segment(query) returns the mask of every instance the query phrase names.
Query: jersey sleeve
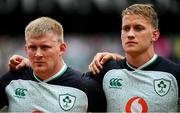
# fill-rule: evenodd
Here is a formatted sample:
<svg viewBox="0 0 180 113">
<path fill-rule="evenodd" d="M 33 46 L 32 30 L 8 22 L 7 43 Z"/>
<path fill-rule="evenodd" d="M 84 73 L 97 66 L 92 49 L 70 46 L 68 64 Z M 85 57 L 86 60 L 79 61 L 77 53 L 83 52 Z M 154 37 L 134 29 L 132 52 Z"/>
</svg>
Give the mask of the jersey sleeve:
<svg viewBox="0 0 180 113">
<path fill-rule="evenodd" d="M 1 75 L 0 82 L 0 109 L 4 108 L 3 107 L 8 105 L 8 101 L 5 91 L 6 86 L 10 83 L 10 81 L 11 77 L 10 79 L 11 73 L 9 72 L 7 73 L 2 76 Z"/>
<path fill-rule="evenodd" d="M 0 77 L 0 109 L 4 107 L 5 105 L 8 106 L 8 100 L 5 89 L 6 89 L 6 88 L 12 80 L 14 80 L 22 77 L 22 73 L 24 73 L 24 69 L 26 68 L 22 68 L 22 69 L 10 71 L 6 73 Z"/>
<path fill-rule="evenodd" d="M 96 80 L 91 78 L 86 75 L 82 75 L 84 76 L 83 85 L 84 89 L 86 89 L 86 91 L 85 91 L 87 95 L 88 99 L 88 111 L 91 112 L 105 112 L 106 110 L 106 100 L 104 92 L 102 86 L 102 84 L 99 84 Z"/>
</svg>

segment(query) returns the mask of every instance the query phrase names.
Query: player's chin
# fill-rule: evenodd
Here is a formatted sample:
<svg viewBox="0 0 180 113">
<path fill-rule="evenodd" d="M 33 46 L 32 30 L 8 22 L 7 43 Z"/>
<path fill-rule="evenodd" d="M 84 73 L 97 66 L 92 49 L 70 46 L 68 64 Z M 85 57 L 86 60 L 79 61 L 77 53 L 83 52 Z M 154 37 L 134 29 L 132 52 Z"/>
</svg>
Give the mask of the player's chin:
<svg viewBox="0 0 180 113">
<path fill-rule="evenodd" d="M 135 49 L 137 48 L 131 47 L 127 47 L 123 50 L 125 50 L 125 52 L 129 53 L 138 51 Z"/>
<path fill-rule="evenodd" d="M 43 66 L 34 66 L 33 69 L 35 72 L 42 72 L 47 71 L 47 68 Z"/>
<path fill-rule="evenodd" d="M 139 53 L 139 50 L 138 50 L 134 48 L 127 48 L 129 49 L 125 49 L 125 51 L 128 55 L 129 54 L 133 55 Z"/>
</svg>

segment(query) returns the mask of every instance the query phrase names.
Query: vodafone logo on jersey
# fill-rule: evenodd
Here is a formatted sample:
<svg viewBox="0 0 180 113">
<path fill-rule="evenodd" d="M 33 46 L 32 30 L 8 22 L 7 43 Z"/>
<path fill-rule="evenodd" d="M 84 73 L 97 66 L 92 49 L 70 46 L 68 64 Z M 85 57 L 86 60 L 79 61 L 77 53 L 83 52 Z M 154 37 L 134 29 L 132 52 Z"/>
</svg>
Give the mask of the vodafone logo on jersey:
<svg viewBox="0 0 180 113">
<path fill-rule="evenodd" d="M 134 97 L 132 98 L 127 102 L 126 107 L 126 113 L 147 113 L 148 111 L 148 107 L 146 102 L 143 98 L 139 97 Z"/>
<path fill-rule="evenodd" d="M 31 113 L 43 113 L 40 111 L 34 111 Z"/>
</svg>

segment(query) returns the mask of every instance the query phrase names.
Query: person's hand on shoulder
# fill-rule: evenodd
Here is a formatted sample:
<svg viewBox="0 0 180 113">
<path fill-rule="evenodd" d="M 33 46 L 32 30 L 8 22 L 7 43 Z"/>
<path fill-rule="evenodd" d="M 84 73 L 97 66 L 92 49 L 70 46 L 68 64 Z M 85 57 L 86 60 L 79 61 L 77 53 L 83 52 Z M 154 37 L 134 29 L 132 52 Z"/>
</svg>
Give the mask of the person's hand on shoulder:
<svg viewBox="0 0 180 113">
<path fill-rule="evenodd" d="M 103 64 L 104 64 L 109 60 L 111 59 L 114 60 L 118 61 L 124 59 L 125 57 L 121 55 L 116 53 L 104 52 L 99 52 L 101 53 L 97 53 L 94 57 L 92 61 L 89 65 L 89 71 L 93 73 L 95 76 L 95 74 L 99 74 L 101 69 L 103 68 Z"/>
<path fill-rule="evenodd" d="M 26 58 L 22 56 L 18 55 L 12 55 L 14 56 L 10 57 L 8 64 L 8 66 L 9 70 L 16 70 L 26 66 L 29 66 L 29 60 Z"/>
</svg>

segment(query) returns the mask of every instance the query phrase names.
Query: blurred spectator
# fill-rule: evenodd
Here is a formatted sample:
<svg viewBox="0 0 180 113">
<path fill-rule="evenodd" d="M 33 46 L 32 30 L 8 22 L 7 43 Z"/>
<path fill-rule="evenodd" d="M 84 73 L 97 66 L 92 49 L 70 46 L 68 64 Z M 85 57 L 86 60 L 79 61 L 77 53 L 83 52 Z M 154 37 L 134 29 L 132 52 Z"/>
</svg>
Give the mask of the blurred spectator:
<svg viewBox="0 0 180 113">
<path fill-rule="evenodd" d="M 161 56 L 166 58 L 170 58 L 170 56 L 172 53 L 172 46 L 171 46 L 169 38 L 168 38 L 165 36 L 161 36 L 158 40 L 155 45 L 156 53 Z"/>
</svg>

